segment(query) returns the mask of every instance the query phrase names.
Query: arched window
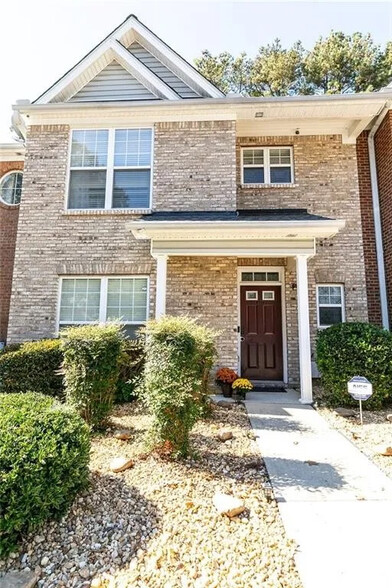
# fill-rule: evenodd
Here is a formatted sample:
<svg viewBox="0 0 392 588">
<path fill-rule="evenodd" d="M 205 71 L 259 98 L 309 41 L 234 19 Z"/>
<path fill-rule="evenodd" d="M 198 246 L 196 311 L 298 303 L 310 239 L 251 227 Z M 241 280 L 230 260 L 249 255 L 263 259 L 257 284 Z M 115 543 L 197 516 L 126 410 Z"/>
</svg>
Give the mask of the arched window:
<svg viewBox="0 0 392 588">
<path fill-rule="evenodd" d="M 3 176 L 0 180 L 0 201 L 8 205 L 17 205 L 20 203 L 22 187 L 23 173 L 20 171 L 11 171 Z"/>
</svg>

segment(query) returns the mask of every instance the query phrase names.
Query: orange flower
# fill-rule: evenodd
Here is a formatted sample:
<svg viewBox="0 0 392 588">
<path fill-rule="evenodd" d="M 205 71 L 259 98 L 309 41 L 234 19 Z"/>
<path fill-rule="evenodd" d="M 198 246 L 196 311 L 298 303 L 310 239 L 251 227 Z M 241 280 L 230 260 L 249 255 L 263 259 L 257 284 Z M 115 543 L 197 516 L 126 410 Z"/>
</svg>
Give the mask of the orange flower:
<svg viewBox="0 0 392 588">
<path fill-rule="evenodd" d="M 235 371 L 229 368 L 225 367 L 224 368 L 220 368 L 216 374 L 216 382 L 233 383 L 237 378 L 238 380 L 238 376 Z"/>
</svg>

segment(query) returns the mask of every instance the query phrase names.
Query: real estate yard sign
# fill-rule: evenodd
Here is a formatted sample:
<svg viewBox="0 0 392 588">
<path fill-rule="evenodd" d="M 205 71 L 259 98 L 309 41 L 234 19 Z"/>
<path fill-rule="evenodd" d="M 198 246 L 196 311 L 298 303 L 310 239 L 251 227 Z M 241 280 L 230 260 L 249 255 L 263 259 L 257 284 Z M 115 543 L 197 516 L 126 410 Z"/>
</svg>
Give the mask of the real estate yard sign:
<svg viewBox="0 0 392 588">
<path fill-rule="evenodd" d="M 360 417 L 361 425 L 363 424 L 362 409 L 362 402 L 368 399 L 372 395 L 373 391 L 372 384 L 364 377 L 358 376 L 354 376 L 348 383 L 348 392 L 354 399 L 359 401 L 360 413 Z"/>
</svg>

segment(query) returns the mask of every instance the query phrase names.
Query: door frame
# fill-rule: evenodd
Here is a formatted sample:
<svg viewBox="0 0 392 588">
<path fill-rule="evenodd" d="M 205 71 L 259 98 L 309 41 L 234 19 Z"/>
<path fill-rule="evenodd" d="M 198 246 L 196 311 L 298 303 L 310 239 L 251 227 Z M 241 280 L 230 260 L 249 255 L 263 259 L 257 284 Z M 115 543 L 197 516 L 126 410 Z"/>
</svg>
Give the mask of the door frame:
<svg viewBox="0 0 392 588">
<path fill-rule="evenodd" d="M 286 300 L 285 277 L 285 266 L 237 266 L 237 307 L 238 327 L 237 344 L 238 366 L 238 371 L 241 376 L 241 335 L 240 331 L 241 323 L 241 286 L 249 285 L 262 286 L 281 286 L 281 305 L 282 327 L 282 345 L 283 367 L 283 383 L 288 384 L 288 369 L 287 346 L 286 312 Z M 241 280 L 241 274 L 245 271 L 259 272 L 268 271 L 279 272 L 279 280 L 271 282 L 254 281 L 250 282 Z"/>
</svg>

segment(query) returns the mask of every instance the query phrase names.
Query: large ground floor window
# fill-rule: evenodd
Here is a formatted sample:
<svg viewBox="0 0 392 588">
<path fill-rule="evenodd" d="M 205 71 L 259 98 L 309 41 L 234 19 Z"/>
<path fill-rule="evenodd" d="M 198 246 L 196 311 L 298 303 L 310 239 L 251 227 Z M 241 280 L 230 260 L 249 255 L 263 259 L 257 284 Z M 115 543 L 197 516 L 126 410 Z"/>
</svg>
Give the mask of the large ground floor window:
<svg viewBox="0 0 392 588">
<path fill-rule="evenodd" d="M 137 329 L 148 319 L 149 282 L 149 278 L 144 276 L 98 277 L 61 277 L 58 325 L 59 329 L 72 325 L 85 324 L 118 320 L 123 324 L 127 335 L 132 338 L 136 336 Z"/>
</svg>

